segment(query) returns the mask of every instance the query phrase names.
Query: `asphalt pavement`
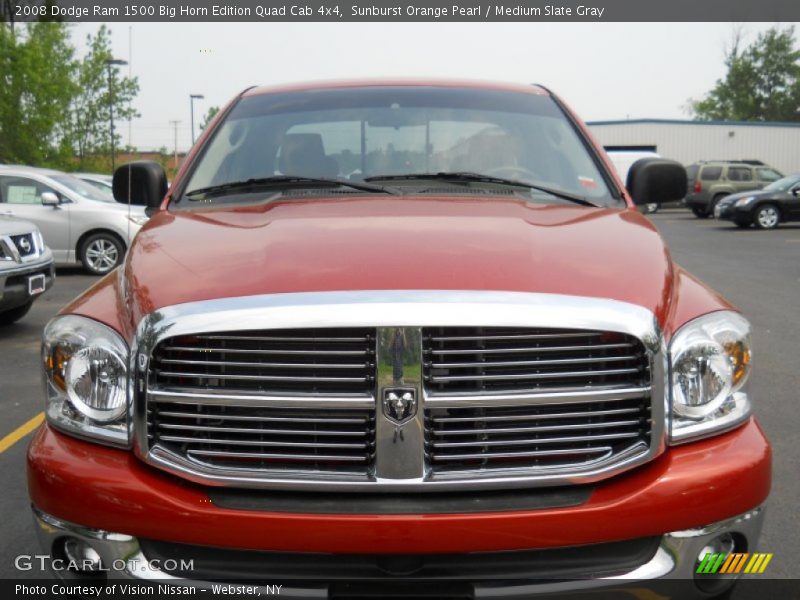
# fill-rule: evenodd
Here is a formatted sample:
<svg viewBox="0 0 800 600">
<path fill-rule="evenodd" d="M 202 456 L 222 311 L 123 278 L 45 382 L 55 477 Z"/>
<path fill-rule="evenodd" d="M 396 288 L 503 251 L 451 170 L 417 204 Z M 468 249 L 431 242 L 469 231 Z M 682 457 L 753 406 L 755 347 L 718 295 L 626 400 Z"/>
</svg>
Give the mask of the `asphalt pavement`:
<svg viewBox="0 0 800 600">
<path fill-rule="evenodd" d="M 798 443 L 800 371 L 798 360 L 800 340 L 800 223 L 785 225 L 774 231 L 740 230 L 728 223 L 696 219 L 686 210 L 664 210 L 651 217 L 666 239 L 675 260 L 737 305 L 752 322 L 754 333 L 754 369 L 751 385 L 757 415 L 773 445 L 774 455 L 774 479 L 760 551 L 775 553 L 769 568 L 772 577 L 800 578 L 800 567 L 795 559 L 800 553 L 800 537 L 796 534 L 798 521 L 797 500 L 800 494 L 800 447 Z M 60 308 L 97 280 L 76 268 L 58 270 L 56 283 L 23 320 L 0 331 L 0 441 L 33 418 L 43 409 L 39 363 L 39 342 L 43 326 Z M 14 556 L 40 552 L 33 530 L 26 489 L 24 457 L 29 434 L 0 453 L 0 579 L 27 577 L 14 569 Z M 81 493 L 77 490 L 64 490 L 64 494 Z"/>
</svg>

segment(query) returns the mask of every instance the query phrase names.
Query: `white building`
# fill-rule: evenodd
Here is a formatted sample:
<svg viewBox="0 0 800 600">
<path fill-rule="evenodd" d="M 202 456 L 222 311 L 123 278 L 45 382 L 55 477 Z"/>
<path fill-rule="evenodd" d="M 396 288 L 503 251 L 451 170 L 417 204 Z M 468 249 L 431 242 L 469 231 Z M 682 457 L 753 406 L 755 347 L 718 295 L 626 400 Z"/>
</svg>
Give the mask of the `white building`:
<svg viewBox="0 0 800 600">
<path fill-rule="evenodd" d="M 633 119 L 629 120 L 588 122 L 589 129 L 605 149 L 632 150 L 650 150 L 687 165 L 700 160 L 760 160 L 786 174 L 800 173 L 800 123 L 767 122 L 704 121 L 650 119 Z"/>
</svg>

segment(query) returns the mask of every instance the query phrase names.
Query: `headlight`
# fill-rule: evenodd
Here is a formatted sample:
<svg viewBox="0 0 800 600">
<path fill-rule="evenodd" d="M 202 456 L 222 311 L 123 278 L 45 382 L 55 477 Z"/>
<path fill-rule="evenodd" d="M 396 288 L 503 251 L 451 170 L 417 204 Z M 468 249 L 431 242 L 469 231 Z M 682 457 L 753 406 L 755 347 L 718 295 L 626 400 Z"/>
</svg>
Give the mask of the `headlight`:
<svg viewBox="0 0 800 600">
<path fill-rule="evenodd" d="M 130 221 L 140 226 L 145 224 L 149 219 L 150 218 L 145 215 L 132 215 L 128 217 Z"/>
<path fill-rule="evenodd" d="M 743 422 L 751 413 L 751 404 L 745 385 L 749 376 L 751 357 L 749 322 L 736 312 L 720 311 L 696 319 L 683 326 L 674 336 L 670 344 L 671 384 L 671 410 L 670 436 L 673 444 L 711 435 L 733 428 Z"/>
<path fill-rule="evenodd" d="M 46 413 L 48 421 L 57 429 L 83 437 L 87 437 L 118 445 L 127 446 L 129 442 L 129 407 L 127 385 L 128 359 L 129 353 L 126 343 L 115 331 L 100 323 L 84 317 L 69 315 L 55 318 L 46 326 L 43 337 L 42 352 L 46 393 Z"/>
<path fill-rule="evenodd" d="M 736 200 L 734 205 L 737 207 L 743 207 L 748 205 L 754 201 L 756 199 L 755 196 L 750 196 L 748 197 L 741 198 L 737 200 Z"/>
</svg>

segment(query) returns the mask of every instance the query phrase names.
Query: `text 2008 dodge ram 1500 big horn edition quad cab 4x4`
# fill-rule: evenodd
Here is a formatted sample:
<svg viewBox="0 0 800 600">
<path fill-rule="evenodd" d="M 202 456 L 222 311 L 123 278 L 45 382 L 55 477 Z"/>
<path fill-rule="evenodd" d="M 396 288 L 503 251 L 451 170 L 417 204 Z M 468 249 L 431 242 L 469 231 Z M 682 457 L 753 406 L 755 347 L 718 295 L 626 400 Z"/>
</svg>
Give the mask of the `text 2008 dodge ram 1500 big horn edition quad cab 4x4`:
<svg viewBox="0 0 800 600">
<path fill-rule="evenodd" d="M 698 559 L 706 554 L 755 551 L 770 485 L 771 449 L 753 415 L 747 384 L 750 367 L 750 325 L 729 303 L 676 265 L 654 227 L 634 205 L 677 200 L 685 195 L 686 171 L 671 160 L 644 159 L 633 166 L 623 186 L 582 124 L 556 96 L 539 86 L 429 81 L 337 82 L 247 90 L 223 109 L 194 148 L 168 192 L 162 167 L 143 161 L 118 168 L 113 181 L 116 197 L 143 197 L 154 215 L 136 238 L 124 263 L 49 322 L 43 337 L 47 424 L 36 434 L 28 453 L 29 488 L 40 540 L 50 554 L 89 559 L 69 573 L 78 578 L 134 558 L 140 567 L 104 570 L 103 577 L 168 578 L 175 584 L 237 580 L 282 585 L 281 596 L 335 598 L 391 593 L 411 597 L 523 598 L 565 590 L 619 589 L 627 580 L 686 585 L 681 597 L 722 594 L 731 581 L 695 574 Z M 160 571 L 144 560 L 157 560 L 191 564 Z"/>
</svg>

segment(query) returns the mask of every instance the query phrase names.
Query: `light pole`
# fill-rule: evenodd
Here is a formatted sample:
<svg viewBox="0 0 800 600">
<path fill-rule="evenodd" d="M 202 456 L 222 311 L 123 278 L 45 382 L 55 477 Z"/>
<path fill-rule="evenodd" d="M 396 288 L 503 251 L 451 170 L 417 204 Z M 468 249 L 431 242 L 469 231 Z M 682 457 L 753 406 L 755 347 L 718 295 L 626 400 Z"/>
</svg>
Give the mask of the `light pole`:
<svg viewBox="0 0 800 600">
<path fill-rule="evenodd" d="M 110 131 L 111 153 L 112 173 L 115 168 L 115 149 L 114 132 L 113 109 L 114 100 L 112 83 L 113 79 L 113 71 L 112 67 L 117 66 L 123 66 L 128 64 L 126 60 L 116 59 L 106 59 L 105 63 L 107 67 L 108 75 L 109 99 Z"/>
<path fill-rule="evenodd" d="M 194 100 L 204 99 L 204 96 L 200 94 L 190 94 L 190 103 L 191 125 L 191 130 L 192 146 L 195 142 L 194 117 Z"/>
<path fill-rule="evenodd" d="M 174 171 L 177 172 L 178 166 L 177 148 L 178 140 L 178 125 L 180 122 L 180 120 L 169 120 L 170 124 L 174 126 Z"/>
</svg>

